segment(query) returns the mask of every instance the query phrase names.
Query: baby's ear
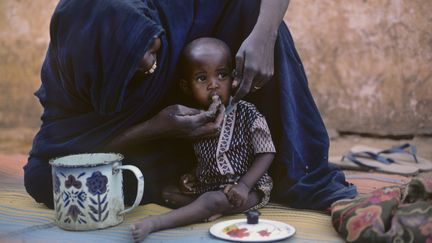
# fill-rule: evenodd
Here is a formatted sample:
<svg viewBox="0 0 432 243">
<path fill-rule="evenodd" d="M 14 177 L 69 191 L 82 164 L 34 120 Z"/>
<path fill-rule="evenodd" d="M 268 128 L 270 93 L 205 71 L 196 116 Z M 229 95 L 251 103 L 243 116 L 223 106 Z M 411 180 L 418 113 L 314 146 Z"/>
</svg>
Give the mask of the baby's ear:
<svg viewBox="0 0 432 243">
<path fill-rule="evenodd" d="M 180 78 L 179 84 L 180 88 L 182 91 L 184 93 L 188 95 L 190 95 L 191 92 L 187 81 L 186 80 L 182 78 L 181 80 Z"/>
</svg>

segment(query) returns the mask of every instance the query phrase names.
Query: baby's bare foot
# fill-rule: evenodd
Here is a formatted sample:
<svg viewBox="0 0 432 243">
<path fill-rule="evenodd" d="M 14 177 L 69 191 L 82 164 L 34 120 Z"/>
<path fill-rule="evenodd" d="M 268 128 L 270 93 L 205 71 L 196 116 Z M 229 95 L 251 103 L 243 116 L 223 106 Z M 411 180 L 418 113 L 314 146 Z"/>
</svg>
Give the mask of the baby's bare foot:
<svg viewBox="0 0 432 243">
<path fill-rule="evenodd" d="M 135 242 L 139 242 L 144 239 L 147 235 L 156 230 L 157 222 L 157 216 L 149 216 L 147 217 L 142 219 L 136 222 L 131 225 L 131 231 L 134 243 Z"/>
</svg>

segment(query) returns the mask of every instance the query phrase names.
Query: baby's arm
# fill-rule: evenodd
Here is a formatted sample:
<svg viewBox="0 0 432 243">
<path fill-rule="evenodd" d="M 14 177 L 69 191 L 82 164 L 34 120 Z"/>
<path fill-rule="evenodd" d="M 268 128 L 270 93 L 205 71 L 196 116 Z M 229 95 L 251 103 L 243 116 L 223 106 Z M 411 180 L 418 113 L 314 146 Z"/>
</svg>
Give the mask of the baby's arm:
<svg viewBox="0 0 432 243">
<path fill-rule="evenodd" d="M 270 166 L 272 162 L 274 157 L 274 153 L 263 153 L 257 155 L 252 165 L 248 171 L 239 181 L 239 183 L 243 183 L 244 184 L 249 188 L 253 188 L 254 186 L 257 182 L 264 174 Z"/>
<path fill-rule="evenodd" d="M 237 207 L 244 205 L 247 201 L 250 190 L 254 187 L 257 182 L 264 174 L 270 166 L 272 162 L 274 157 L 274 153 L 261 153 L 256 155 L 256 157 L 253 162 L 247 173 L 241 177 L 237 184 L 233 185 L 229 185 L 225 187 L 224 192 L 227 196 L 230 203 Z"/>
<path fill-rule="evenodd" d="M 236 206 L 243 205 L 247 200 L 250 191 L 264 174 L 272 163 L 275 153 L 276 152 L 266 120 L 258 111 L 255 111 L 258 115 L 251 124 L 250 131 L 252 135 L 251 140 L 255 154 L 255 158 L 247 172 L 240 179 L 237 185 L 229 186 L 224 191 L 232 205 Z"/>
</svg>

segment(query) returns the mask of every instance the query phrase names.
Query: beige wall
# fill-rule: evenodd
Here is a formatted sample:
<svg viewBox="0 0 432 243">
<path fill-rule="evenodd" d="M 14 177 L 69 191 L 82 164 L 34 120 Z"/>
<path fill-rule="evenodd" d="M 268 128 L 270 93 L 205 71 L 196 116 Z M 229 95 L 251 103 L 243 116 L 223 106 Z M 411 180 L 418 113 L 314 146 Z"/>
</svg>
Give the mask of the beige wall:
<svg viewBox="0 0 432 243">
<path fill-rule="evenodd" d="M 40 81 L 39 75 L 41 66 L 49 39 L 49 19 L 57 1 L 51 0 L 39 0 L 35 1 L 27 0 L 20 1 L 12 0 L 1 0 L 0 3 L 0 127 L 30 126 L 35 127 L 39 125 L 39 118 L 41 114 L 41 108 L 37 100 L 33 95 L 34 91 L 39 87 Z"/>
<path fill-rule="evenodd" d="M 292 0 L 286 18 L 304 62 L 310 81 L 310 85 L 322 114 L 328 127 L 344 131 L 385 135 L 418 134 L 432 134 L 432 1 L 428 0 L 314 0 Z"/>
<path fill-rule="evenodd" d="M 417 134 L 432 134 L 432 55 L 432 1 L 428 0 L 349 0 L 292 0 L 285 19 L 290 27 L 308 74 L 311 88 L 328 128 L 332 128 L 342 131 L 388 135 Z M 19 126 L 38 127 L 41 108 L 32 94 L 39 85 L 39 72 L 48 42 L 49 19 L 57 1 L 51 0 L 29 1 L 1 0 L 0 8 L 0 127 L 14 127 Z"/>
</svg>

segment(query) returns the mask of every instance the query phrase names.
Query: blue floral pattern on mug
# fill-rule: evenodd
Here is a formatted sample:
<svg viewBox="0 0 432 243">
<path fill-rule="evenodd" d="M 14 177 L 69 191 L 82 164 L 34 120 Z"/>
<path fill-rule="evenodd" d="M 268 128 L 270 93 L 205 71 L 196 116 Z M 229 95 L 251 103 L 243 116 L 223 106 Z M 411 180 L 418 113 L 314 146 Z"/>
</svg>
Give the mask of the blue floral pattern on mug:
<svg viewBox="0 0 432 243">
<path fill-rule="evenodd" d="M 79 217 L 79 216 L 83 217 L 84 215 L 81 211 L 77 205 L 71 205 L 69 208 L 67 214 L 65 215 L 69 217 L 67 218 L 66 218 L 64 222 L 69 223 L 70 223 L 71 220 L 75 222 L 78 220 L 79 223 L 87 223 L 84 219 L 80 218 Z"/>
<path fill-rule="evenodd" d="M 107 186 L 108 178 L 101 173 L 100 171 L 97 171 L 92 173 L 91 177 L 89 177 L 88 176 L 86 185 L 88 188 L 89 192 L 93 195 L 100 195 L 105 193 L 107 189 Z"/>
<path fill-rule="evenodd" d="M 68 190 L 71 187 L 75 187 L 76 189 L 80 189 L 82 185 L 81 181 L 74 179 L 76 178 L 72 175 L 69 175 L 67 180 L 65 182 L 65 186 Z"/>
<path fill-rule="evenodd" d="M 87 198 L 87 193 L 83 190 L 73 190 L 76 189 L 81 189 L 83 183 L 79 179 L 86 174 L 83 172 L 76 178 L 72 175 L 67 176 L 63 173 L 59 173 L 65 178 L 64 185 L 66 190 L 61 193 L 63 200 L 63 207 L 69 207 L 65 216 L 64 223 L 70 223 L 71 221 L 85 224 L 87 223 L 84 217 L 85 217 L 81 210 L 85 209 L 85 202 Z M 61 212 L 58 219 L 59 221 L 62 215 Z M 57 209 L 60 210 L 62 205 Z"/>
<path fill-rule="evenodd" d="M 61 211 L 62 207 L 61 200 L 60 202 L 62 193 L 60 193 L 60 189 L 61 183 L 59 177 L 56 175 L 58 174 L 53 174 L 53 178 L 54 196 L 55 204 L 57 205 L 56 210 L 57 220 L 60 220 L 62 216 L 63 213 Z"/>
<path fill-rule="evenodd" d="M 61 183 L 59 178 L 56 174 L 54 177 L 54 191 L 57 195 L 60 191 L 60 185 Z"/>
<path fill-rule="evenodd" d="M 107 192 L 107 188 L 108 178 L 99 171 L 94 171 L 91 176 L 87 178 L 86 185 L 89 193 L 97 198 L 88 197 L 93 205 L 89 205 L 90 210 L 89 214 L 92 219 L 97 222 L 102 222 L 107 218 L 109 214 L 109 210 L 107 210 L 108 204 L 107 198 L 108 194 L 104 194 Z M 106 214 L 104 214 L 106 210 Z"/>
</svg>

